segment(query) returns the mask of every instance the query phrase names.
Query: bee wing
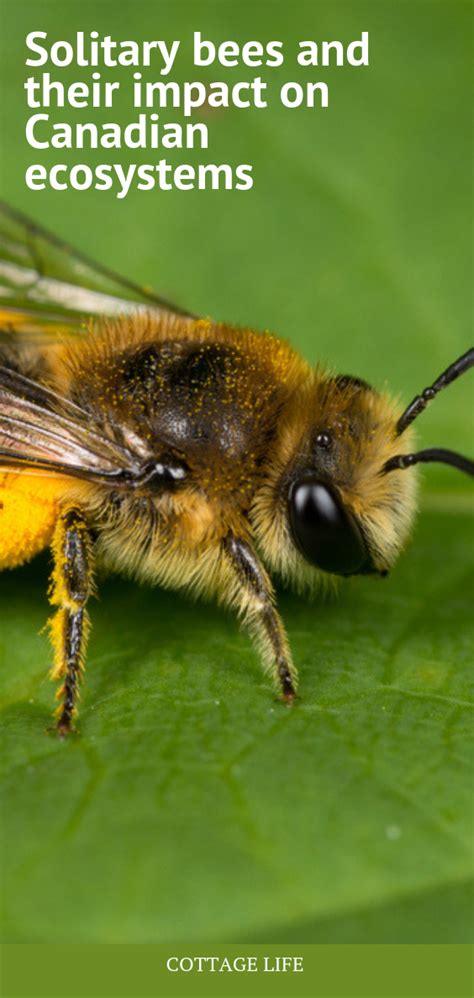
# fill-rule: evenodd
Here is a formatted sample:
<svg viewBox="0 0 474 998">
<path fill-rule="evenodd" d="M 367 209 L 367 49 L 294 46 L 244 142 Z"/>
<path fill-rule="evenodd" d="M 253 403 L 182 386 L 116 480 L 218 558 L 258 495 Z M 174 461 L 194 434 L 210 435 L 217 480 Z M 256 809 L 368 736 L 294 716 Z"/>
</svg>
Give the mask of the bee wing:
<svg viewBox="0 0 474 998">
<path fill-rule="evenodd" d="M 5 367 L 0 367 L 0 470 L 14 469 L 18 470 L 27 469 L 105 482 L 123 482 L 136 474 L 139 467 L 139 457 L 127 448 L 90 426 L 90 415 L 68 400 L 59 396 L 53 391 Z"/>
<path fill-rule="evenodd" d="M 160 314 L 164 312 L 185 315 L 191 314 L 167 301 L 153 291 L 117 274 L 110 268 L 93 260 L 18 211 L 0 200 L 0 327 L 5 335 L 22 334 L 32 337 L 48 338 L 60 334 L 70 335 L 84 332 L 84 323 L 92 316 L 111 316 L 143 311 Z"/>
</svg>

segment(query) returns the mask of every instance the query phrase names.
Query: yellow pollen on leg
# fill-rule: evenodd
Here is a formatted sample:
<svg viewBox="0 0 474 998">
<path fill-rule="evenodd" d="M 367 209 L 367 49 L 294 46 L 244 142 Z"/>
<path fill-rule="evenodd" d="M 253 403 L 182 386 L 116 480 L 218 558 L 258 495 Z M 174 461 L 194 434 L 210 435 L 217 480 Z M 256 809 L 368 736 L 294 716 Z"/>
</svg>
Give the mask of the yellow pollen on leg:
<svg viewBox="0 0 474 998">
<path fill-rule="evenodd" d="M 64 487 L 59 480 L 20 474 L 0 473 L 0 568 L 12 568 L 27 562 L 48 545 L 51 539 L 57 517 L 57 506 L 60 495 Z"/>
</svg>

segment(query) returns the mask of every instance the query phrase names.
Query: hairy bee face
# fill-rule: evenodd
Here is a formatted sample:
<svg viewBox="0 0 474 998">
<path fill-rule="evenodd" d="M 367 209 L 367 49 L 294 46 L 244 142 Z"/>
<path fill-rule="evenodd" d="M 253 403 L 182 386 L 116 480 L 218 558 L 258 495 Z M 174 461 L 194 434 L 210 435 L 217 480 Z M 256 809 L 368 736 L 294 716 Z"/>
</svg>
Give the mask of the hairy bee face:
<svg viewBox="0 0 474 998">
<path fill-rule="evenodd" d="M 380 471 L 397 449 L 393 400 L 375 391 L 365 382 L 349 376 L 321 377 L 316 373 L 312 387 L 296 408 L 293 424 L 283 434 L 279 459 L 274 462 L 271 482 L 257 506 L 257 519 L 261 530 L 266 529 L 267 539 L 261 540 L 274 568 L 298 582 L 312 585 L 322 572 L 332 575 L 385 574 L 392 566 L 405 541 L 414 515 L 416 483 L 413 476 L 384 476 Z"/>
</svg>

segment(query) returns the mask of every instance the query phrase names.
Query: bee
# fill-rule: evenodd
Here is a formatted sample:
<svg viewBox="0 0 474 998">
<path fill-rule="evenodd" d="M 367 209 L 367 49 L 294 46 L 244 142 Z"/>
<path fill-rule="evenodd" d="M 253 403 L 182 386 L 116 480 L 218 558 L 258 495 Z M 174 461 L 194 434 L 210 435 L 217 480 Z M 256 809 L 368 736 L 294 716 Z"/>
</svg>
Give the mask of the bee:
<svg viewBox="0 0 474 998">
<path fill-rule="evenodd" d="M 402 411 L 394 400 L 357 377 L 312 368 L 290 345 L 275 336 L 195 317 L 82 255 L 5 204 L 0 211 L 0 301 L 0 569 L 21 565 L 50 545 L 53 561 L 49 596 L 54 612 L 48 626 L 53 650 L 52 679 L 58 682 L 56 728 L 61 737 L 74 729 L 90 628 L 88 604 L 95 592 L 97 572 L 123 572 L 154 585 L 188 590 L 234 608 L 246 624 L 281 697 L 288 705 L 295 697 L 299 680 L 283 624 L 277 610 L 272 573 L 301 590 L 318 588 L 326 577 L 388 574 L 408 536 L 416 509 L 416 474 L 407 470 L 422 462 L 439 461 L 474 475 L 474 462 L 452 451 L 437 449 L 413 451 L 411 426 L 435 396 L 474 364 L 474 348 L 460 357 Z"/>
</svg>

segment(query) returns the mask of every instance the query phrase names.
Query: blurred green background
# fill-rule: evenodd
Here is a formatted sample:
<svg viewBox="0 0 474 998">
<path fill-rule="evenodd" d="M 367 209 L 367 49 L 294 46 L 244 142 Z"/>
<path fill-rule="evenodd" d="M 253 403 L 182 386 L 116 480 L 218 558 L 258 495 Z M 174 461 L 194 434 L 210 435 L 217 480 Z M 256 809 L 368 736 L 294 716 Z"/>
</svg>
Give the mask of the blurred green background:
<svg viewBox="0 0 474 998">
<path fill-rule="evenodd" d="M 61 744 L 45 734 L 52 702 L 46 638 L 38 633 L 48 613 L 45 591 L 49 560 L 0 576 L 3 749 L 2 889 L 4 938 L 15 941 L 254 941 L 335 942 L 466 941 L 472 928 L 472 755 L 469 741 L 472 563 L 469 481 L 449 469 L 433 467 L 424 473 L 420 521 L 408 552 L 385 584 L 358 579 L 344 587 L 338 602 L 311 605 L 286 593 L 279 599 L 301 674 L 302 700 L 291 713 L 275 702 L 246 638 L 222 612 L 116 580 L 106 581 L 96 604 L 79 738 Z M 198 313 L 275 331 L 289 338 L 306 356 L 389 387 L 407 401 L 468 346 L 471 317 L 471 6 L 460 2 L 138 2 L 52 3 L 2 4 L 1 195 L 92 255 Z M 173 79 L 236 79 L 254 75 L 249 70 L 193 69 L 190 42 L 194 29 L 216 42 L 283 39 L 287 58 L 283 68 L 261 71 L 275 97 L 283 80 L 327 80 L 331 91 L 328 110 L 285 110 L 275 100 L 266 111 L 209 111 L 209 162 L 254 163 L 254 189 L 249 192 L 135 192 L 118 201 L 113 193 L 28 191 L 23 180 L 29 162 L 155 161 L 158 152 L 36 153 L 24 139 L 25 34 L 34 29 L 70 40 L 77 30 L 135 39 L 183 39 Z M 420 443 L 472 450 L 472 384 L 468 377 L 441 396 L 419 423 Z M 370 32 L 370 67 L 302 70 L 290 60 L 300 39 L 350 40 Z M 129 120 L 134 114 L 124 103 L 111 112 L 74 112 L 78 120 Z M 167 153 L 172 162 L 197 162 L 192 152 Z M 51 70 L 69 83 L 88 71 Z M 73 112 L 56 111 L 55 120 L 72 120 Z"/>
</svg>

